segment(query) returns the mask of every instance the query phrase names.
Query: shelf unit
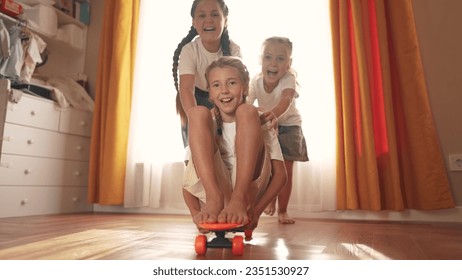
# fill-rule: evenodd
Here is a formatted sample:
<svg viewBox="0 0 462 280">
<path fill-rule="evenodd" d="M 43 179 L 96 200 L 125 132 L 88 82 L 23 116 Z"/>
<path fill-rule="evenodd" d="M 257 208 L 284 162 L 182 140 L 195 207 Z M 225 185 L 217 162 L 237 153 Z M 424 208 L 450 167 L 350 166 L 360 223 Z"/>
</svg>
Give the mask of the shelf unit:
<svg viewBox="0 0 462 280">
<path fill-rule="evenodd" d="M 92 113 L 71 108 L 64 109 L 59 107 L 56 102 L 24 93 L 17 104 L 8 99 L 12 91 L 10 80 L 0 79 L 0 217 L 8 217 L 34 215 L 85 212 L 93 211 L 93 205 L 87 202 L 88 166 Z M 46 34 L 36 28 L 28 27 L 25 20 L 17 19 L 0 12 L 0 17 L 8 28 L 15 24 L 20 25 L 41 37 L 47 43 L 48 59 L 46 64 L 35 69 L 35 73 L 50 77 L 68 77 L 76 79 L 84 70 L 86 47 L 86 41 L 82 50 L 68 43 Z M 67 24 L 74 24 L 82 29 L 86 38 L 87 26 L 70 16 L 56 9 L 58 21 L 58 27 Z"/>
<path fill-rule="evenodd" d="M 65 41 L 60 40 L 54 36 L 50 36 L 44 32 L 37 28 L 27 25 L 27 21 L 22 14 L 18 19 L 0 12 L 0 19 L 2 19 L 7 27 L 16 24 L 20 25 L 34 33 L 44 40 L 47 45 L 47 49 L 49 56 L 47 63 L 41 67 L 36 69 L 36 72 L 42 74 L 49 76 L 70 77 L 75 79 L 79 78 L 79 74 L 84 73 L 84 68 L 86 49 L 86 43 L 87 26 L 76 19 L 59 10 L 55 9 L 58 21 L 58 28 L 66 24 L 73 24 L 82 29 L 84 40 L 83 45 L 84 45 L 83 49 L 77 47 Z"/>
</svg>

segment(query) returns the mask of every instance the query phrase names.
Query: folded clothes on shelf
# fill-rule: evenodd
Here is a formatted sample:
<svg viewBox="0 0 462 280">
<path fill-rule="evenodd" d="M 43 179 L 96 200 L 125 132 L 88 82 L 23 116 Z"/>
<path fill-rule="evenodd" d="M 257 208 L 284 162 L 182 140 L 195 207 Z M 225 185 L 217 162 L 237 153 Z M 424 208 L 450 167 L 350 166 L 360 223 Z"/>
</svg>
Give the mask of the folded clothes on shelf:
<svg viewBox="0 0 462 280">
<path fill-rule="evenodd" d="M 43 4 L 39 4 L 31 6 L 24 4 L 24 17 L 30 27 L 50 37 L 55 37 L 57 33 L 58 29 L 58 19 L 55 7 Z"/>
</svg>

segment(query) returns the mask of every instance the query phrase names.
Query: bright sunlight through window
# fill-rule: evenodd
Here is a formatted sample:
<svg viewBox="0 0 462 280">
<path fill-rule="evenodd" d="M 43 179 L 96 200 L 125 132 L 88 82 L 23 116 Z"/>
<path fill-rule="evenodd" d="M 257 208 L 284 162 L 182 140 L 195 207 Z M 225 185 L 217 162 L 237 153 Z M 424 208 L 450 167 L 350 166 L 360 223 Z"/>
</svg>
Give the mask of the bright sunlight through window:
<svg viewBox="0 0 462 280">
<path fill-rule="evenodd" d="M 333 104 L 333 89 L 330 28 L 328 6 L 328 0 L 305 1 L 293 0 L 254 0 L 250 1 L 238 0 L 226 0 L 229 10 L 228 27 L 231 40 L 235 41 L 241 48 L 243 59 L 253 76 L 260 70 L 259 57 L 262 42 L 266 38 L 274 35 L 289 37 L 293 43 L 293 66 L 298 74 L 298 80 L 301 86 L 300 98 L 296 101 L 304 122 L 304 133 L 307 138 L 310 160 L 326 156 L 326 150 L 312 148 L 333 141 L 333 125 L 325 125 L 333 122 L 334 117 Z M 181 139 L 179 119 L 175 111 L 175 92 L 171 70 L 173 53 L 181 39 L 187 34 L 192 22 L 190 11 L 192 0 L 177 0 L 168 2 L 150 1 L 141 1 L 141 7 L 138 58 L 136 70 L 136 80 L 135 91 L 141 91 L 141 96 L 134 101 L 135 114 L 140 120 L 138 125 L 143 132 L 144 156 L 159 160 L 182 160 L 184 155 Z M 319 131 L 330 130 L 324 138 Z"/>
<path fill-rule="evenodd" d="M 292 198 L 289 207 L 302 211 L 318 211 L 335 209 L 335 113 L 333 72 L 329 10 L 329 0 L 313 0 L 309 1 L 291 0 L 225 0 L 229 8 L 228 25 L 230 38 L 240 46 L 244 61 L 252 76 L 260 71 L 259 59 L 262 41 L 271 36 L 286 36 L 293 42 L 293 66 L 298 75 L 300 90 L 296 103 L 303 119 L 302 127 L 307 143 L 309 162 L 297 162 L 294 167 Z M 150 206 L 155 207 L 162 205 L 184 207 L 180 188 L 183 169 L 184 152 L 179 119 L 175 107 L 175 91 L 172 74 L 173 53 L 182 39 L 186 36 L 192 24 L 190 13 L 192 0 L 155 1 L 149 0 L 141 0 L 137 56 L 131 117 L 127 177 L 127 191 L 136 182 L 136 189 L 128 193 L 144 194 L 142 206 L 146 204 L 145 199 L 149 196 Z M 135 166 L 144 166 L 142 172 Z"/>
</svg>

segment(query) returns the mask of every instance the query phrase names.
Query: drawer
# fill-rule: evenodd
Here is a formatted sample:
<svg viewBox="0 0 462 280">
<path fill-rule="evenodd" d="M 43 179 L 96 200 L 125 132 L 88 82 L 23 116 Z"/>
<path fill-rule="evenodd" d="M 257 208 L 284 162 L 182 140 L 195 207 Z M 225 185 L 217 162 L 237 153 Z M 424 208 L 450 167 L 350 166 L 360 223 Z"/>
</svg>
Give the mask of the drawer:
<svg viewBox="0 0 462 280">
<path fill-rule="evenodd" d="M 23 155 L 30 156 L 41 157 L 85 161 L 89 161 L 90 138 L 66 134 L 18 125 L 6 123 L 5 126 L 2 153 L 7 154 Z"/>
<path fill-rule="evenodd" d="M 85 136 L 91 136 L 92 120 L 92 112 L 83 111 L 75 109 L 69 108 L 71 109 L 66 109 L 62 110 L 59 123 L 59 130 L 60 132 L 73 134 Z"/>
<path fill-rule="evenodd" d="M 41 100 L 37 98 L 23 94 L 18 104 L 10 102 L 8 102 L 6 120 L 7 123 L 19 124 L 34 127 L 58 131 L 59 126 L 59 121 L 60 113 L 59 108 L 54 104 L 56 103 L 46 100 Z"/>
<path fill-rule="evenodd" d="M 16 185 L 33 186 L 86 186 L 88 183 L 88 172 L 89 164 L 86 162 L 51 159 L 47 158 L 40 158 L 14 155 L 4 154 L 1 159 L 0 170 L 0 185 L 8 185 L 12 186 Z"/>
<path fill-rule="evenodd" d="M 87 189 L 80 187 L 37 187 L 15 186 L 0 186 L 0 218 L 7 217 L 66 213 L 92 212 L 93 206 L 87 202 Z"/>
</svg>

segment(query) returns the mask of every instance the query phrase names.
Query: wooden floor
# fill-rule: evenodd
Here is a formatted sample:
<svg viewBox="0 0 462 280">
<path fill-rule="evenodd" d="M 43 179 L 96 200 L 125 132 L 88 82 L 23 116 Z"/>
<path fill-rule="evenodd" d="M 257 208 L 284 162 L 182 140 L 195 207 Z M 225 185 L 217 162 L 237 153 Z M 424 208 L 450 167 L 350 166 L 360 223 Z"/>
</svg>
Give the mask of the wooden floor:
<svg viewBox="0 0 462 280">
<path fill-rule="evenodd" d="M 251 240 L 245 242 L 244 256 L 233 256 L 230 249 L 208 249 L 205 255 L 197 256 L 194 249 L 194 241 L 198 233 L 189 216 L 172 215 L 123 214 L 71 214 L 7 218 L 0 219 L 0 260 L 35 260 L 39 259 L 56 260 L 104 259 L 109 260 L 185 260 L 208 259 L 216 260 L 227 259 L 274 260 L 415 260 L 462 260 L 462 223 L 406 223 L 297 219 L 294 225 L 279 225 L 275 217 L 263 217 Z"/>
</svg>

